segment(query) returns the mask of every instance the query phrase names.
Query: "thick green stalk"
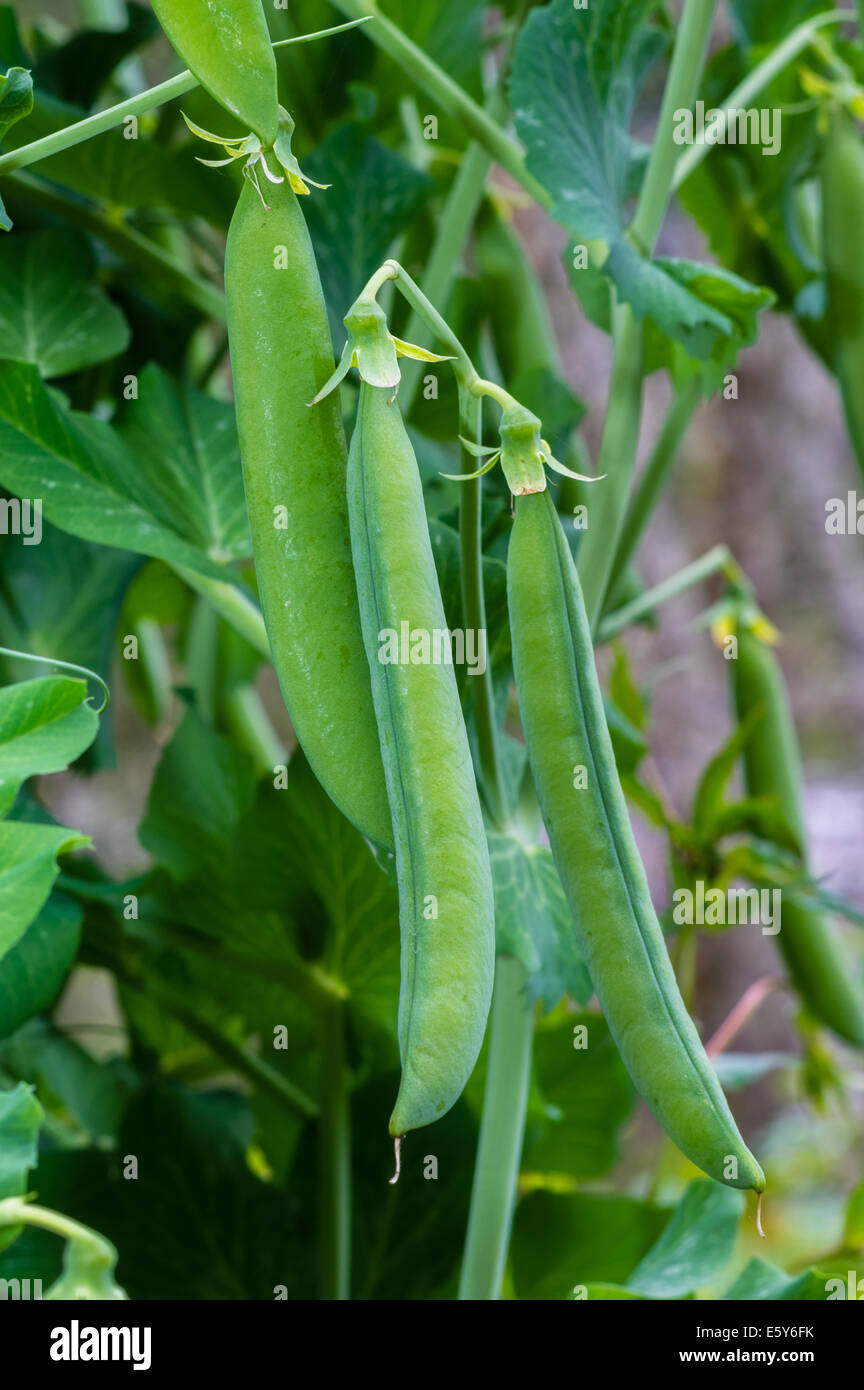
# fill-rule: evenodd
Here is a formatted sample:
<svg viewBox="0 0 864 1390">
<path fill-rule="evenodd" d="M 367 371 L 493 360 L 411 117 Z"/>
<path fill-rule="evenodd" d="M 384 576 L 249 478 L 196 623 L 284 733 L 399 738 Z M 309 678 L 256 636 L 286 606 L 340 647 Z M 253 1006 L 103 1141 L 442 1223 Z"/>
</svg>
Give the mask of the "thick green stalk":
<svg viewBox="0 0 864 1390">
<path fill-rule="evenodd" d="M 262 614 L 254 600 L 232 583 L 212 578 L 184 565 L 174 564 L 172 568 L 189 586 L 204 598 L 217 613 L 257 651 L 269 661 L 271 656 L 269 642 Z"/>
<path fill-rule="evenodd" d="M 617 547 L 630 489 L 639 437 L 642 399 L 642 328 L 627 304 L 618 304 L 613 311 L 613 363 L 603 435 L 597 465 L 597 474 L 606 476 L 592 486 L 588 504 L 588 526 L 582 536 L 578 553 L 578 568 L 589 620 L 595 625 L 602 611 L 608 589 L 610 568 Z"/>
<path fill-rule="evenodd" d="M 641 253 L 651 255 L 666 212 L 680 149 L 673 137 L 676 110 L 693 108 L 702 75 L 711 27 L 716 7 L 716 0 L 686 0 L 676 40 L 648 165 L 630 231 L 631 235 Z"/>
<path fill-rule="evenodd" d="M 242 684 L 234 687 L 223 699 L 226 722 L 237 740 L 254 758 L 259 774 L 272 773 L 274 768 L 287 762 L 287 752 L 268 716 L 257 690 L 253 684 Z"/>
<path fill-rule="evenodd" d="M 194 690 L 197 712 L 206 723 L 212 724 L 215 716 L 217 699 L 218 614 L 203 596 L 199 595 L 194 604 L 187 635 L 185 658 L 186 672 L 190 686 Z"/>
<path fill-rule="evenodd" d="M 321 1012 L 319 1034 L 320 1087 L 319 1152 L 319 1298 L 327 1300 L 348 1300 L 350 1295 L 351 1239 L 351 1128 L 345 1052 L 345 1025 L 344 1008 L 340 1002 Z"/>
<path fill-rule="evenodd" d="M 139 656 L 156 720 L 160 722 L 166 719 L 170 711 L 172 696 L 172 676 L 170 659 L 161 626 L 154 618 L 142 617 L 137 626 Z"/>
<path fill-rule="evenodd" d="M 604 644 L 628 626 L 653 613 L 656 609 L 712 575 L 722 571 L 728 575 L 737 574 L 737 567 L 726 545 L 717 545 L 700 558 L 604 618 L 599 625 L 596 637 L 596 645 Z"/>
<path fill-rule="evenodd" d="M 486 111 L 463 90 L 450 76 L 378 9 L 373 0 L 334 0 L 336 7 L 349 17 L 374 19 L 367 32 L 370 39 L 394 60 L 427 96 L 431 97 L 446 114 L 460 123 L 464 130 L 543 207 L 548 209 L 551 204 L 550 194 L 527 170 L 523 154 L 519 146 Z"/>
<path fill-rule="evenodd" d="M 597 485 L 598 497 L 589 508 L 589 523 L 579 548 L 579 571 L 589 620 L 594 629 L 602 612 L 609 586 L 610 569 L 617 549 L 634 470 L 641 421 L 642 389 L 642 332 L 628 304 L 617 304 L 613 311 L 613 366 L 605 425 L 597 472 L 608 476 Z M 651 255 L 670 199 L 678 152 L 673 136 L 675 112 L 694 104 L 701 77 L 716 0 L 687 0 L 678 30 L 655 136 L 629 235 L 643 255 Z"/>
<path fill-rule="evenodd" d="M 650 520 L 701 397 L 701 384 L 695 376 L 675 396 L 666 417 L 651 457 L 638 483 L 624 520 L 611 569 L 607 594 L 614 599 L 615 589 L 634 557 L 644 532 Z"/>
<path fill-rule="evenodd" d="M 485 1096 L 459 1290 L 459 1300 L 496 1300 L 500 1297 L 515 1206 L 530 1077 L 534 1014 L 526 999 L 524 967 L 515 958 L 501 955 L 497 959 L 495 985 L 489 1035 Z"/>
</svg>

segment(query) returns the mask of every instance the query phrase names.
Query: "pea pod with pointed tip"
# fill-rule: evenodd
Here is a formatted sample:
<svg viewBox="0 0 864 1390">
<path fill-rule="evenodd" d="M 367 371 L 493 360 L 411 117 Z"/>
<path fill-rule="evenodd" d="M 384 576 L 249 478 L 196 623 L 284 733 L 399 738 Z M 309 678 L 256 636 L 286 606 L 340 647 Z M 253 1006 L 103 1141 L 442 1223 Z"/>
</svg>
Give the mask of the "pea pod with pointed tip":
<svg viewBox="0 0 864 1390">
<path fill-rule="evenodd" d="M 736 710 L 740 722 L 762 711 L 762 716 L 744 748 L 745 779 L 750 796 L 778 798 L 783 812 L 802 847 L 806 840 L 800 753 L 783 674 L 774 652 L 753 633 L 743 628 L 738 633 L 737 659 L 729 662 Z M 813 1015 L 847 1041 L 864 1048 L 864 1004 L 845 953 L 820 912 L 783 900 L 780 930 L 775 939 L 799 993 Z"/>
<path fill-rule="evenodd" d="M 256 133 L 265 148 L 271 147 L 277 138 L 279 119 L 276 63 L 261 0 L 152 0 L 153 8 L 172 46 L 204 88 L 247 129 Z"/>
<path fill-rule="evenodd" d="M 395 1137 L 438 1119 L 455 1103 L 472 1071 L 482 1043 L 491 999 L 494 963 L 494 921 L 489 857 L 472 761 L 452 665 L 384 663 L 378 655 L 385 632 L 433 634 L 447 629 L 431 546 L 417 464 L 399 409 L 388 390 L 363 383 L 349 458 L 348 503 L 357 589 L 394 829 L 400 902 L 401 980 L 398 1029 L 403 1076 L 389 1128 Z"/>
<path fill-rule="evenodd" d="M 228 233 L 225 274 L 230 350 L 244 480 L 259 590 L 275 667 L 294 729 L 316 776 L 337 805 L 368 838 L 385 847 L 392 847 L 392 828 L 357 605 L 345 494 L 347 449 L 336 395 L 311 408 L 307 405 L 333 370 L 333 350 L 314 253 L 297 199 L 287 182 L 272 186 L 271 210 L 265 209 L 253 185 L 245 182 Z"/>
<path fill-rule="evenodd" d="M 829 335 L 833 350 L 833 366 L 840 387 L 850 440 L 860 469 L 864 472 L 864 259 L 861 248 L 861 228 L 864 221 L 864 142 L 853 120 L 843 111 L 837 111 L 832 118 L 825 144 L 821 172 L 823 251 L 827 286 Z"/>
<path fill-rule="evenodd" d="M 508 596 L 517 692 L 530 763 L 553 853 L 570 905 L 580 945 L 611 1032 L 633 1082 L 670 1137 L 689 1158 L 713 1178 L 738 1188 L 764 1189 L 764 1174 L 741 1138 L 716 1075 L 681 998 L 652 901 L 615 766 L 580 585 L 563 530 L 547 492 L 517 498 L 508 559 Z M 573 770 L 584 767 L 588 785 L 576 790 Z"/>
</svg>

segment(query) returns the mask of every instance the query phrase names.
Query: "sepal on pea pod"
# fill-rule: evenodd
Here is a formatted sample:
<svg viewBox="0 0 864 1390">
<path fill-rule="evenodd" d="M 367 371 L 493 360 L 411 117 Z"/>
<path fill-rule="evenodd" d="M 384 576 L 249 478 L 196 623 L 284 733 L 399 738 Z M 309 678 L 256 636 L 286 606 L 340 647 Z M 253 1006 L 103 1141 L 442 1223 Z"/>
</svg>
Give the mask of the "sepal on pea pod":
<svg viewBox="0 0 864 1390">
<path fill-rule="evenodd" d="M 463 448 L 478 458 L 490 455 L 485 464 L 473 474 L 441 475 L 451 480 L 463 482 L 480 477 L 500 462 L 510 491 L 515 496 L 534 494 L 544 491 L 547 486 L 546 467 L 557 473 L 584 482 L 600 481 L 600 478 L 593 478 L 574 472 L 559 462 L 552 456 L 549 444 L 541 437 L 542 421 L 530 411 L 512 399 L 503 406 L 499 430 L 501 445 L 491 450 L 460 437 Z M 496 393 L 496 399 L 504 393 Z"/>
<path fill-rule="evenodd" d="M 402 379 L 398 361 L 400 356 L 428 362 L 443 362 L 451 359 L 397 338 L 390 332 L 386 315 L 373 297 L 360 297 L 352 306 L 343 319 L 348 336 L 337 368 L 310 404 L 316 404 L 336 388 L 352 367 L 357 369 L 362 380 L 371 386 L 396 389 Z"/>
<path fill-rule="evenodd" d="M 183 118 L 190 131 L 199 138 L 209 143 L 221 145 L 227 152 L 226 158 L 215 160 L 197 158 L 204 166 L 216 168 L 228 165 L 239 159 L 243 160 L 243 174 L 254 186 L 265 208 L 269 208 L 260 184 L 259 172 L 270 182 L 278 185 L 287 177 L 293 192 L 298 195 L 307 195 L 312 187 L 327 189 L 329 185 L 318 183 L 304 175 L 292 150 L 292 138 L 295 127 L 293 119 L 285 109 L 280 106 L 278 135 L 271 150 L 266 150 L 258 136 L 253 133 L 239 137 L 224 137 L 205 130 L 194 123 L 183 113 Z M 271 169 L 267 155 L 278 164 L 284 172 L 280 174 Z"/>
</svg>

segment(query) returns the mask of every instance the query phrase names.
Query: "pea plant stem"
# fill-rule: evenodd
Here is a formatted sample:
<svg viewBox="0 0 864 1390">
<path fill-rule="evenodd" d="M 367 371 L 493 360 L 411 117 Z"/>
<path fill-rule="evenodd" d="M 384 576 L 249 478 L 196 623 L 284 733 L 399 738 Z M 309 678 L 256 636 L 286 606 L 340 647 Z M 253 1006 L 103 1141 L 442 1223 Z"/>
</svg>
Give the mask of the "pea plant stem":
<svg viewBox="0 0 864 1390">
<path fill-rule="evenodd" d="M 230 581 L 222 581 L 180 564 L 175 564 L 171 567 L 193 590 L 204 598 L 213 609 L 217 613 L 260 654 L 269 660 L 271 655 L 269 642 L 262 614 L 255 601 Z"/>
<path fill-rule="evenodd" d="M 613 310 L 613 363 L 606 417 L 597 471 L 608 476 L 589 511 L 589 524 L 579 549 L 578 564 L 589 620 L 594 630 L 602 613 L 631 486 L 639 439 L 642 404 L 642 331 L 628 304 L 616 304 Z M 717 0 L 687 0 L 676 38 L 652 149 L 629 234 L 643 255 L 652 254 L 671 195 L 678 150 L 673 137 L 675 111 L 693 106 L 701 77 Z"/>
<path fill-rule="evenodd" d="M 345 1301 L 350 1297 L 352 1191 L 351 1178 L 351 1124 L 345 1053 L 345 1025 L 344 1006 L 338 1001 L 322 1011 L 319 1016 L 320 1115 L 318 1136 L 319 1150 L 319 1294 L 323 1300 Z"/>
<path fill-rule="evenodd" d="M 485 1096 L 473 1184 L 469 1220 L 459 1288 L 459 1300 L 490 1301 L 500 1298 L 514 1211 L 530 1078 L 534 1016 L 525 996 L 525 969 L 514 957 L 498 955 L 489 1036 Z"/>
<path fill-rule="evenodd" d="M 67 1216 L 55 1211 L 30 1202 L 21 1197 L 10 1197 L 0 1201 L 0 1228 L 9 1226 L 28 1225 L 40 1228 L 67 1240 L 85 1242 L 94 1246 L 107 1248 L 107 1244 L 98 1233 Z"/>
<path fill-rule="evenodd" d="M 701 398 L 701 387 L 698 378 L 693 378 L 675 396 L 669 409 L 649 461 L 637 485 L 624 519 L 610 573 L 607 595 L 613 599 L 615 589 L 631 562 L 653 513 L 672 466 L 678 454 L 685 435 Z"/>
<path fill-rule="evenodd" d="M 676 110 L 693 108 L 704 65 L 710 31 L 716 7 L 716 0 L 686 0 L 676 39 L 651 153 L 630 230 L 631 236 L 642 253 L 650 256 L 660 231 L 672 187 L 679 150 L 673 136 Z"/>
<path fill-rule="evenodd" d="M 120 124 L 127 118 L 143 114 L 185 94 L 199 85 L 197 77 L 185 70 L 168 80 L 40 139 L 0 156 L 0 176 L 29 166 L 106 132 Z M 293 44 L 316 40 L 368 22 L 369 16 L 359 16 L 349 23 L 295 38 L 282 40 L 272 46 L 276 49 Z"/>
<path fill-rule="evenodd" d="M 737 573 L 737 566 L 727 547 L 719 544 L 700 558 L 613 612 L 600 623 L 596 637 L 597 646 L 607 642 L 625 628 L 654 612 L 659 607 L 718 572 L 725 572 L 730 578 Z"/>
<path fill-rule="evenodd" d="M 226 720 L 239 742 L 253 757 L 261 774 L 272 773 L 275 766 L 287 763 L 287 751 L 272 724 L 258 692 L 253 684 L 245 683 L 236 686 L 224 696 L 223 705 Z"/>
<path fill-rule="evenodd" d="M 613 311 L 613 361 L 606 416 L 596 472 L 607 477 L 596 485 L 596 496 L 588 503 L 588 524 L 579 547 L 577 563 L 589 620 L 595 625 L 602 610 L 609 585 L 610 570 L 626 508 L 639 438 L 642 394 L 642 328 L 627 304 L 618 304 Z"/>
<path fill-rule="evenodd" d="M 550 194 L 527 170 L 523 153 L 518 145 L 492 116 L 387 17 L 380 12 L 372 0 L 333 0 L 336 7 L 344 14 L 352 18 L 374 19 L 368 30 L 369 38 L 394 60 L 419 88 L 449 116 L 459 122 L 463 129 L 545 209 L 551 206 Z"/>
</svg>

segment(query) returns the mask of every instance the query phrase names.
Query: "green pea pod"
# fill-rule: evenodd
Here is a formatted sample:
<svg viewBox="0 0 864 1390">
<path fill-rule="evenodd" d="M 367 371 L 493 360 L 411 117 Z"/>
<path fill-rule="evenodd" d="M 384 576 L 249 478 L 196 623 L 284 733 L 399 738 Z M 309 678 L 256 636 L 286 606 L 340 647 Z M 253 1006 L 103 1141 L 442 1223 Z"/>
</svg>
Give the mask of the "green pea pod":
<svg viewBox="0 0 864 1390">
<path fill-rule="evenodd" d="M 256 133 L 265 148 L 270 148 L 277 138 L 279 117 L 276 63 L 261 0 L 152 0 L 154 10 L 172 46 L 204 88 L 247 129 Z"/>
<path fill-rule="evenodd" d="M 438 1119 L 457 1101 L 479 1055 L 490 1005 L 494 964 L 494 921 L 490 864 L 471 757 L 452 665 L 431 663 L 389 664 L 380 659 L 382 636 L 388 632 L 432 635 L 447 630 L 416 462 L 397 404 L 389 402 L 390 391 L 363 384 L 349 458 L 348 493 L 352 545 L 361 615 L 394 828 L 400 901 L 401 963 L 399 1034 L 403 1076 L 389 1128 L 394 1137 Z"/>
<path fill-rule="evenodd" d="M 295 195 L 286 183 L 272 186 L 270 211 L 265 210 L 252 184 L 243 187 L 228 233 L 225 276 L 230 348 L 244 479 L 260 595 L 277 674 L 295 732 L 318 779 L 338 806 L 368 838 L 385 847 L 392 846 L 392 830 L 366 660 L 357 610 L 345 495 L 347 452 L 336 395 L 311 408 L 307 405 L 333 370 L 332 345 L 314 253 Z"/>
<path fill-rule="evenodd" d="M 508 598 L 519 705 L 530 762 L 554 857 L 571 907 L 579 942 L 612 1035 L 637 1089 L 681 1151 L 713 1178 L 738 1188 L 764 1189 L 763 1173 L 740 1136 L 715 1073 L 680 996 L 633 835 L 614 760 L 579 581 L 558 516 L 547 493 L 517 498 L 508 559 Z M 585 768 L 588 785 L 576 790 L 574 770 Z"/>
<path fill-rule="evenodd" d="M 823 250 L 827 281 L 829 334 L 834 353 L 833 364 L 841 390 L 850 439 L 860 468 L 864 473 L 864 258 L 861 246 L 861 229 L 864 224 L 864 144 L 855 124 L 845 112 L 838 111 L 832 120 L 825 144 L 821 171 Z"/>
<path fill-rule="evenodd" d="M 738 633 L 738 657 L 729 663 L 738 718 L 742 721 L 761 708 L 763 716 L 744 749 L 744 760 L 747 789 L 751 796 L 776 796 L 791 827 L 802 846 L 807 842 L 803 813 L 803 787 L 799 747 L 782 670 L 773 652 L 755 634 L 743 629 Z M 776 941 L 797 988 L 812 1014 L 841 1037 L 858 1046 L 864 1046 L 864 1010 L 849 962 L 824 917 L 817 911 L 783 901 L 780 928 Z"/>
</svg>

